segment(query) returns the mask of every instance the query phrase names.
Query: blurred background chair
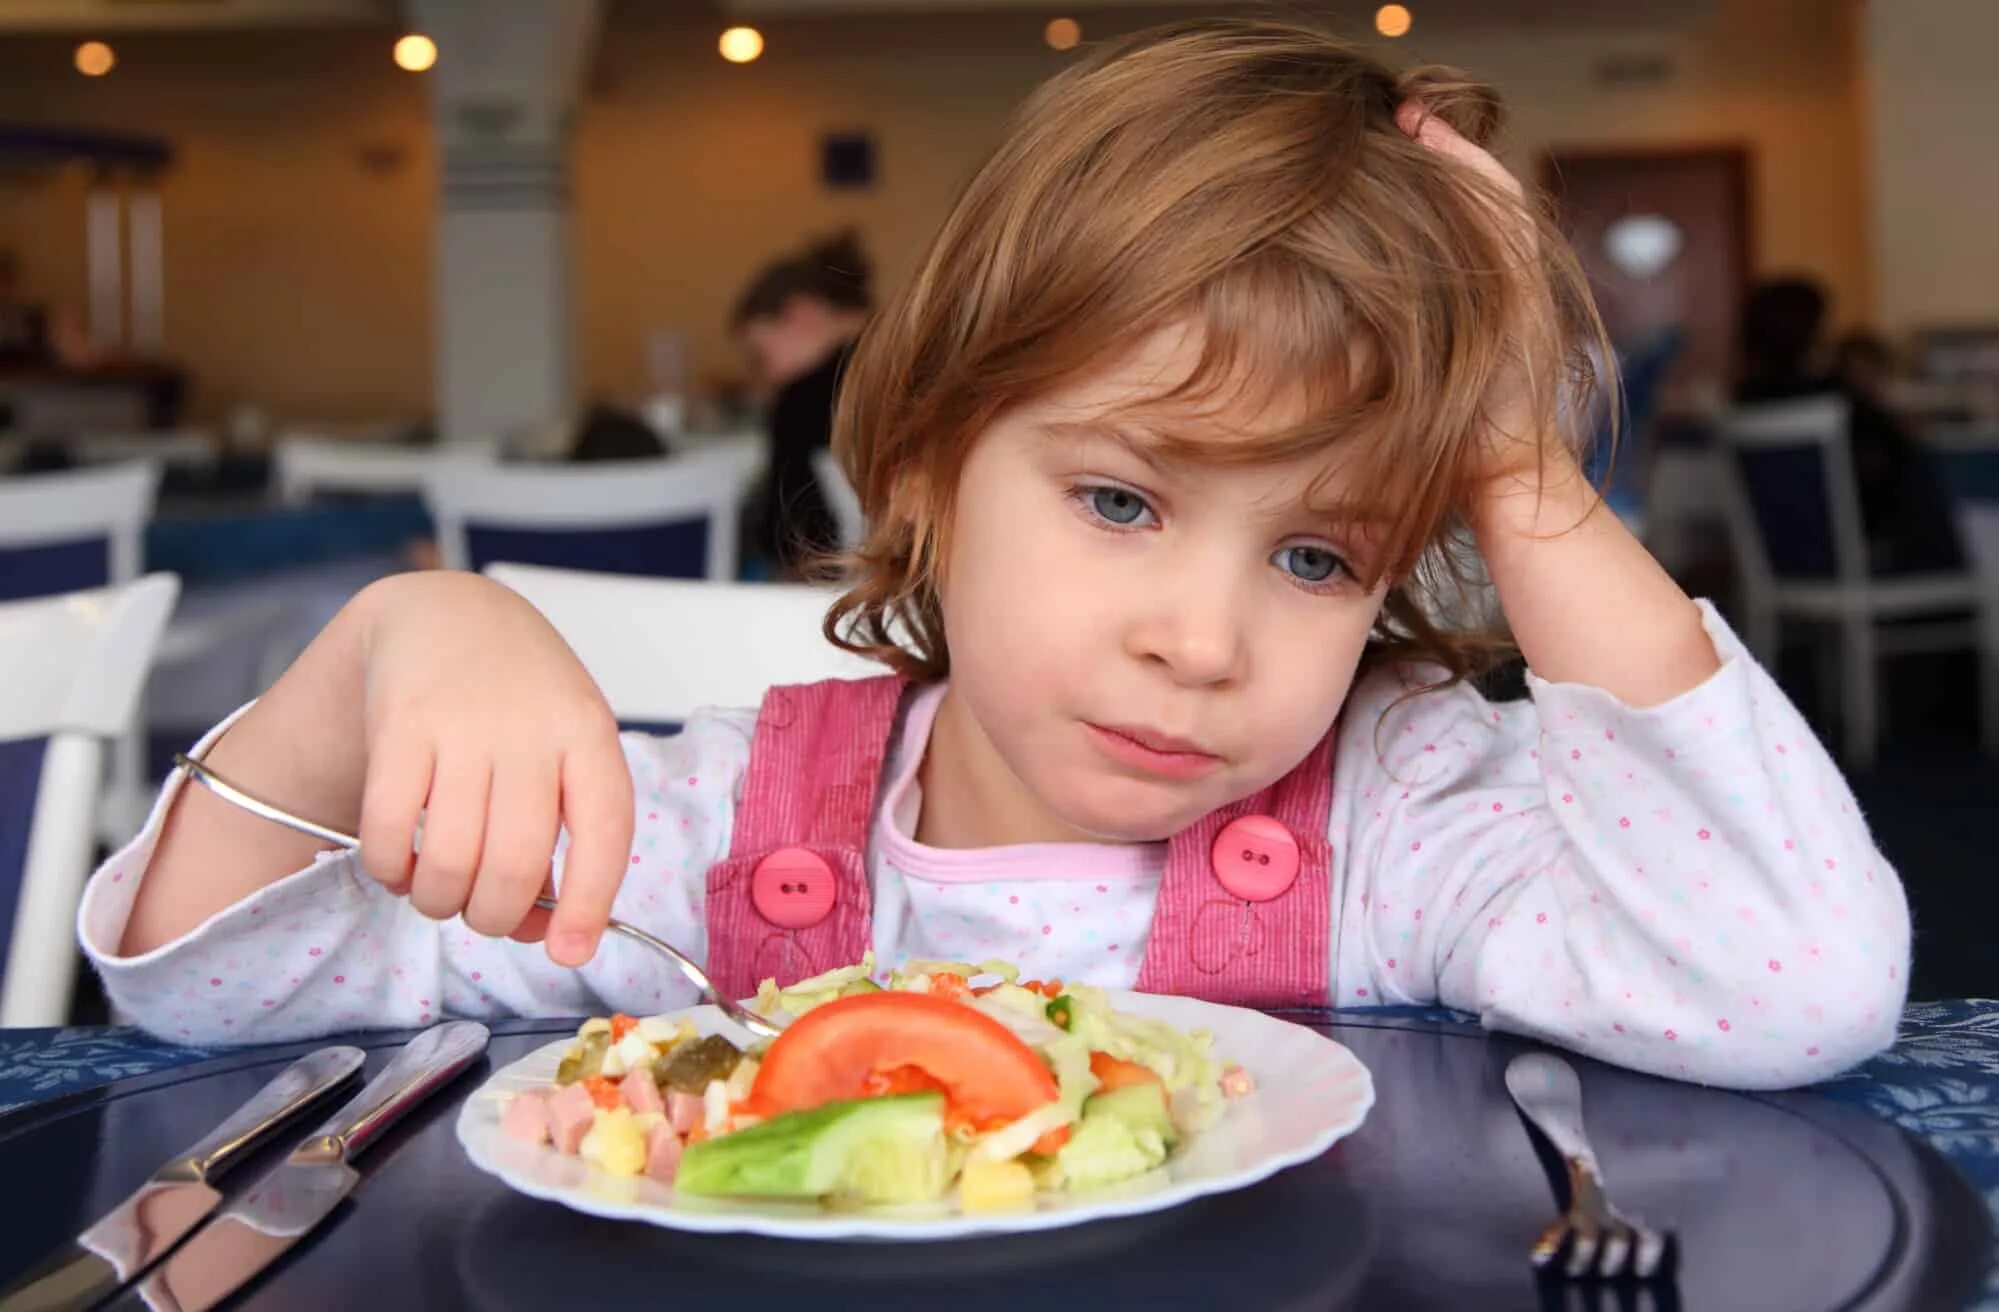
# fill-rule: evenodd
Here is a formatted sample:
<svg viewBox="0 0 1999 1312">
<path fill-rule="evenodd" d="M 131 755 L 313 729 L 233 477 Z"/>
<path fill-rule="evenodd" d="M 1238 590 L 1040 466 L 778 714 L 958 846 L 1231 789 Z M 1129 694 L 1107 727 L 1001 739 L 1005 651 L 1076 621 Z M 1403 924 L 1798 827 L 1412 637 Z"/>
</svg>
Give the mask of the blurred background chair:
<svg viewBox="0 0 1999 1312">
<path fill-rule="evenodd" d="M 685 580 L 640 579 L 512 564 L 493 564 L 484 573 L 525 597 L 552 623 L 598 683 L 622 725 L 658 732 L 676 729 L 701 707 L 755 707 L 770 686 L 877 675 L 883 667 L 832 645 L 824 636 L 822 624 L 836 591 L 797 584 L 723 584 Z"/>
<path fill-rule="evenodd" d="M 144 527 L 151 514 L 161 473 L 153 461 L 135 461 L 108 467 L 17 476 L 0 485 L 0 600 L 31 598 L 127 582 L 139 576 Z"/>
<path fill-rule="evenodd" d="M 273 451 L 272 488 L 279 503 L 297 507 L 327 494 L 420 496 L 432 479 L 466 467 L 482 467 L 497 463 L 501 453 L 498 441 L 458 442 L 448 446 L 404 447 L 344 438 L 322 437 L 294 433 L 280 438 Z"/>
<path fill-rule="evenodd" d="M 135 461 L 154 461 L 163 466 L 176 469 L 203 470 L 215 464 L 222 454 L 222 444 L 216 432 L 203 428 L 181 428 L 165 431 L 113 432 L 81 432 L 69 440 L 66 447 L 80 465 L 101 465 Z"/>
<path fill-rule="evenodd" d="M 132 582 L 142 570 L 144 527 L 152 514 L 162 467 L 153 460 L 137 460 L 103 467 L 15 476 L 0 485 L 0 601 L 36 598 Z M 99 826 L 107 841 L 118 841 L 129 818 L 143 807 L 145 750 L 142 730 L 134 718 L 111 751 L 110 786 L 104 790 Z"/>
<path fill-rule="evenodd" d="M 730 445 L 654 460 L 617 461 L 582 465 L 454 467 L 434 476 L 426 488 L 442 561 L 447 568 L 480 569 L 501 561 L 613 573 L 733 581 L 737 574 L 741 505 L 761 466 L 761 454 L 751 447 Z"/>
<path fill-rule="evenodd" d="M 1620 420 L 1613 430 L 1606 404 L 1596 439 L 1585 454 L 1584 470 L 1592 485 L 1600 489 L 1608 506 L 1636 536 L 1644 538 L 1652 459 L 1652 435 L 1657 420 L 1664 380 L 1682 351 L 1686 335 L 1675 328 L 1657 332 L 1618 352 Z"/>
<path fill-rule="evenodd" d="M 1838 648 L 1843 751 L 1852 766 L 1867 767 L 1876 759 L 1879 719 L 1878 665 L 1883 656 L 1970 648 L 1979 654 L 1983 738 L 1988 751 L 1999 750 L 1999 666 L 1991 599 L 1971 569 L 1885 576 L 1871 571 L 1847 434 L 1848 402 L 1832 395 L 1738 407 L 1725 416 L 1717 432 L 1727 457 L 1727 510 L 1743 601 L 1745 640 L 1761 662 L 1775 669 L 1787 619 L 1832 626 Z"/>
<path fill-rule="evenodd" d="M 172 575 L 153 575 L 121 585 L 36 599 L 0 602 L 0 665 L 8 674 L 0 686 L 0 942 L 8 951 L 0 966 L 0 1027 L 59 1025 L 66 1022 L 76 969 L 75 917 L 82 887 L 94 860 L 95 827 L 103 785 L 104 742 L 125 740 L 134 721 L 140 690 L 179 589 Z"/>
</svg>

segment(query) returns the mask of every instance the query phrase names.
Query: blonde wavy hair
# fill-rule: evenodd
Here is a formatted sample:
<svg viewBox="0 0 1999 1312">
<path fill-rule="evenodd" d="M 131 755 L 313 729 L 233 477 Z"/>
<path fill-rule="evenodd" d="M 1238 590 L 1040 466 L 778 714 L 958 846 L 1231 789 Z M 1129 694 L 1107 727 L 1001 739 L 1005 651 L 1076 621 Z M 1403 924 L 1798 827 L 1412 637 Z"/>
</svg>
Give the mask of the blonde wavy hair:
<svg viewBox="0 0 1999 1312">
<path fill-rule="evenodd" d="M 939 679 L 950 669 L 937 591 L 960 471 L 975 440 L 999 415 L 1115 359 L 1151 330 L 1190 318 L 1202 328 L 1199 367 L 1158 402 L 1190 401 L 1253 381 L 1306 391 L 1307 418 L 1284 431 L 1222 445 L 1168 439 L 1168 453 L 1229 462 L 1275 459 L 1340 446 L 1348 487 L 1367 489 L 1375 536 L 1364 582 L 1391 584 L 1366 660 L 1426 658 L 1455 680 L 1477 674 L 1511 651 L 1503 631 L 1443 621 L 1465 576 L 1467 526 L 1496 379 L 1524 379 L 1537 432 L 1553 434 L 1595 412 L 1591 358 L 1612 359 L 1581 271 L 1539 204 L 1508 193 L 1414 141 L 1395 124 L 1397 106 L 1413 98 L 1481 146 L 1495 138 L 1503 115 L 1495 93 L 1446 68 L 1395 73 L 1347 43 L 1309 27 L 1255 20 L 1197 20 L 1154 29 L 1106 46 L 1043 85 L 1016 113 L 1000 145 L 966 186 L 915 274 L 865 330 L 842 385 L 832 444 L 870 523 L 866 538 L 844 562 L 849 588 L 826 618 L 829 639 L 915 679 Z"/>
</svg>

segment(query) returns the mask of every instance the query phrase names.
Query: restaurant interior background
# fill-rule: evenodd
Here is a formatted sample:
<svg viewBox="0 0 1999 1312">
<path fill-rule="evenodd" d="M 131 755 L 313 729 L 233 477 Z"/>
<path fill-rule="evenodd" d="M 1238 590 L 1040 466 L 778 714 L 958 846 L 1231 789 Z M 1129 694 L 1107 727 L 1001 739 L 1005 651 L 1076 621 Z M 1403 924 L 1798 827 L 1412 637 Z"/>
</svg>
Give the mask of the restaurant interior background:
<svg viewBox="0 0 1999 1312">
<path fill-rule="evenodd" d="M 432 498 L 453 468 L 568 461 L 594 442 L 652 444 L 671 461 L 711 451 L 762 451 L 764 400 L 731 322 L 744 287 L 772 261 L 849 230 L 871 258 L 878 297 L 905 275 L 1016 102 L 1095 42 L 1164 20 L 1217 12 L 1301 14 L 1400 63 L 1447 61 L 1500 86 L 1512 110 L 1503 158 L 1550 187 L 1602 298 L 1631 394 L 1627 437 L 1606 480 L 1612 501 L 1691 590 L 1714 597 L 1746 633 L 1769 620 L 1780 677 L 1842 759 L 1916 906 L 1916 997 L 1989 995 L 1999 983 L 1999 899 L 1988 878 L 1999 775 L 1979 691 L 1999 660 L 1999 467 L 1999 81 L 1999 4 L 1988 0 L 1341 0 L 1288 4 L 1051 4 L 1032 0 L 0 0 L 0 598 L 35 590 L 7 565 L 7 517 L 49 479 L 146 461 L 158 474 L 141 510 L 141 565 L 181 575 L 179 607 L 146 689 L 132 780 L 255 693 L 351 592 L 385 572 L 454 555 Z M 1777 488 L 1732 424 L 1738 400 L 1757 399 L 1754 301 L 1810 320 L 1814 291 L 1825 307 L 1792 381 L 1844 399 L 1912 460 L 1935 499 L 1911 511 L 1945 540 L 1944 558 L 1850 564 L 1847 480 L 1815 472 Z M 105 808 L 103 842 L 137 828 L 143 794 Z M 1853 620 L 1900 576 L 1931 590 Z M 751 578 L 780 572 L 749 542 L 736 571 Z M 1873 688 L 1853 676 L 1855 659 L 1881 671 Z"/>
</svg>

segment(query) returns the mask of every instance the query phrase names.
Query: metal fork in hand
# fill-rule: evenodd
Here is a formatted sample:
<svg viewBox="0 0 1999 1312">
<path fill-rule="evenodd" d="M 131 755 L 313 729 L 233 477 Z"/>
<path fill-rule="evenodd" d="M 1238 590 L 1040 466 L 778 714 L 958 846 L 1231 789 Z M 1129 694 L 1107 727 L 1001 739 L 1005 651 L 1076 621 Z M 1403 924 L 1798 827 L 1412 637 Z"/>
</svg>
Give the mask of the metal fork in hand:
<svg viewBox="0 0 1999 1312">
<path fill-rule="evenodd" d="M 621 920 L 611 919 L 607 926 L 608 931 L 636 942 L 669 960 L 702 995 L 729 1019 L 758 1037 L 773 1038 L 781 1031 L 777 1025 L 724 996 L 700 965 L 663 940 Z M 355 852 L 360 846 L 357 838 L 290 813 L 243 790 L 217 774 L 210 767 L 183 754 L 175 754 L 175 764 L 227 802 L 270 821 Z M 538 897 L 534 904 L 542 909 L 554 911 L 557 902 L 547 897 Z"/>
<path fill-rule="evenodd" d="M 1505 1084 L 1519 1109 L 1559 1152 L 1567 1172 L 1569 1199 L 1567 1211 L 1544 1231 L 1530 1251 L 1535 1267 L 1549 1270 L 1565 1249 L 1569 1255 L 1560 1273 L 1569 1278 L 1633 1276 L 1646 1281 L 1667 1273 L 1677 1246 L 1673 1236 L 1618 1213 L 1608 1199 L 1595 1155 L 1583 1128 L 1580 1081 L 1568 1062 L 1544 1053 L 1531 1053 L 1515 1058 L 1506 1069 Z"/>
</svg>

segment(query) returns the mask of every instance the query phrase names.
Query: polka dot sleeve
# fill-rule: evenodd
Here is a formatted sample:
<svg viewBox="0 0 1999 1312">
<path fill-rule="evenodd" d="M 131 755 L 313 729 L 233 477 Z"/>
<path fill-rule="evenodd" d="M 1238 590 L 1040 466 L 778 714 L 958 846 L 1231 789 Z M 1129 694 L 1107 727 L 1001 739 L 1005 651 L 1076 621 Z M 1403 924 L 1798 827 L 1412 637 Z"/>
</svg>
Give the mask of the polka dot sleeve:
<svg viewBox="0 0 1999 1312">
<path fill-rule="evenodd" d="M 182 783 L 170 780 L 141 834 L 91 876 L 79 913 L 79 937 L 119 1018 L 166 1038 L 193 1043 L 277 1042 L 363 1028 L 420 1026 L 448 1015 L 478 1017 L 658 1011 L 690 1002 L 692 992 L 674 969 L 615 936 L 607 936 L 596 958 L 579 971 L 556 966 L 539 947 L 475 935 L 459 920 L 431 921 L 377 885 L 347 853 L 329 853 L 218 914 L 179 940 L 140 956 L 118 956 L 117 949 L 168 804 Z M 635 834 L 629 870 L 613 911 L 699 958 L 705 948 L 702 920 L 706 869 L 730 844 L 737 791 L 747 763 L 754 712 L 700 714 L 673 738 L 625 735 L 623 745 L 635 788 Z M 203 740 L 203 748 L 228 727 L 227 721 Z M 557 888 L 565 842 L 557 843 Z"/>
<path fill-rule="evenodd" d="M 1906 988 L 1911 933 L 1905 898 L 1836 766 L 1792 705 L 1705 602 L 1702 614 L 1723 665 L 1710 679 L 1665 705 L 1635 710 L 1596 687 L 1531 680 L 1532 702 L 1495 706 L 1464 687 L 1395 702 L 1405 688 L 1385 679 L 1357 689 L 1341 736 L 1332 834 L 1345 871 L 1334 965 L 1340 1003 L 1442 1003 L 1478 1013 L 1489 1026 L 1530 1034 L 1639 1070 L 1734 1087 L 1780 1088 L 1826 1078 L 1891 1044 Z"/>
</svg>

